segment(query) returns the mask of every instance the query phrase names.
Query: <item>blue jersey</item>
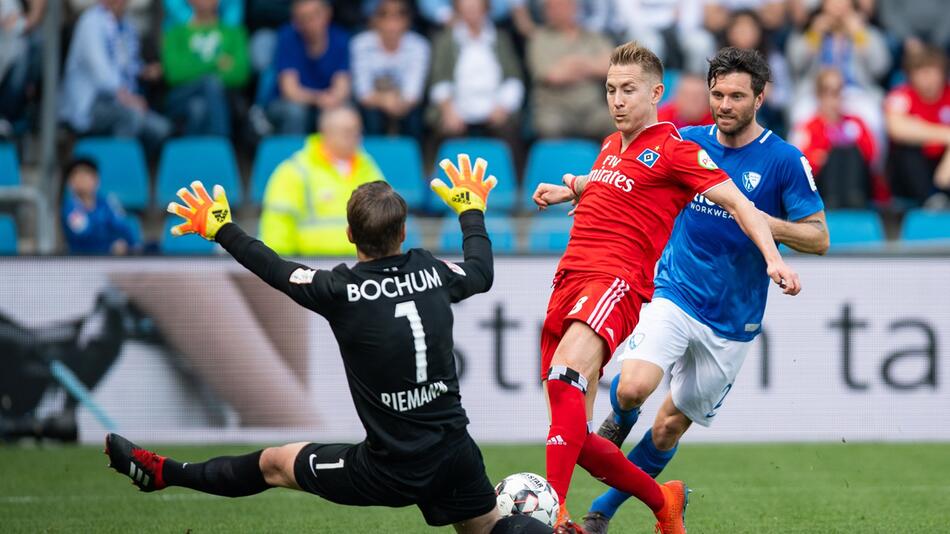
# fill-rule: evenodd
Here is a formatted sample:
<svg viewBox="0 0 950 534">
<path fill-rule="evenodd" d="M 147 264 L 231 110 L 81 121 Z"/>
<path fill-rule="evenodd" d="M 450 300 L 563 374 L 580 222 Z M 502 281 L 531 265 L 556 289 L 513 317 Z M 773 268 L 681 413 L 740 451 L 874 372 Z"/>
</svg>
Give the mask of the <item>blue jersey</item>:
<svg viewBox="0 0 950 534">
<path fill-rule="evenodd" d="M 751 341 L 760 331 L 770 282 L 764 258 L 751 239 L 747 237 L 729 213 L 701 195 L 696 195 L 678 217 L 658 265 L 654 296 L 667 298 L 722 337 L 740 341 Z M 764 130 L 757 139 L 740 148 L 725 147 L 717 141 L 715 125 L 680 129 L 683 138 L 698 143 L 718 166 L 730 176 L 739 189 L 761 210 L 775 217 L 795 221 L 821 211 L 824 207 L 814 182 L 809 164 L 800 151 L 768 130 Z"/>
</svg>

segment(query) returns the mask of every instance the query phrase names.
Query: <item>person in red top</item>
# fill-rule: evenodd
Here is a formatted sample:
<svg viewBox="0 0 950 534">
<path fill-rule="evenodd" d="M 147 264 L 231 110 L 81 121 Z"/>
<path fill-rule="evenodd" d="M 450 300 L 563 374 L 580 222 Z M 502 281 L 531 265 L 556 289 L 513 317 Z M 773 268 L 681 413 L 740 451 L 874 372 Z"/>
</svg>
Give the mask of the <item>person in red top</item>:
<svg viewBox="0 0 950 534">
<path fill-rule="evenodd" d="M 833 69 L 823 69 L 816 77 L 816 89 L 818 109 L 815 115 L 794 129 L 791 140 L 807 158 L 811 166 L 822 198 L 827 209 L 856 208 L 866 208 L 871 197 L 872 179 L 872 170 L 877 153 L 874 139 L 867 126 L 860 117 L 844 114 L 842 96 L 844 80 L 840 72 Z"/>
<path fill-rule="evenodd" d="M 657 119 L 660 122 L 668 122 L 679 128 L 687 126 L 711 125 L 714 121 L 708 105 L 708 90 L 705 79 L 701 76 L 691 73 L 683 73 L 677 82 L 675 95 L 671 101 L 659 107 Z"/>
<path fill-rule="evenodd" d="M 885 101 L 885 118 L 887 131 L 891 140 L 887 169 L 894 195 L 923 203 L 932 197 L 938 201 L 950 193 L 950 153 L 947 149 L 950 144 L 950 84 L 947 80 L 947 57 L 940 49 L 925 48 L 918 52 L 910 54 L 905 60 L 904 67 L 909 83 L 896 88 L 889 93 Z"/>
<path fill-rule="evenodd" d="M 657 122 L 657 105 L 663 93 L 662 64 L 655 54 L 633 41 L 613 50 L 606 82 L 607 102 L 618 131 L 606 138 L 588 176 L 563 175 L 564 185 L 539 184 L 533 199 L 540 206 L 578 199 L 570 241 L 557 269 L 541 337 L 542 374 L 552 418 L 546 448 L 546 474 L 561 503 L 558 524 L 562 532 L 583 532 L 569 517 L 565 502 L 575 463 L 611 486 L 641 499 L 654 513 L 661 533 L 685 533 L 684 516 L 688 488 L 679 480 L 661 485 L 626 459 L 616 445 L 590 431 L 596 385 L 603 368 L 619 343 L 631 333 L 637 322 L 641 305 L 652 297 L 654 267 L 670 235 L 675 217 L 699 193 L 729 212 L 762 252 L 770 277 L 792 295 L 801 291 L 797 274 L 782 262 L 765 218 L 697 144 L 682 140 L 673 124 Z M 721 126 L 738 118 L 720 117 Z"/>
</svg>

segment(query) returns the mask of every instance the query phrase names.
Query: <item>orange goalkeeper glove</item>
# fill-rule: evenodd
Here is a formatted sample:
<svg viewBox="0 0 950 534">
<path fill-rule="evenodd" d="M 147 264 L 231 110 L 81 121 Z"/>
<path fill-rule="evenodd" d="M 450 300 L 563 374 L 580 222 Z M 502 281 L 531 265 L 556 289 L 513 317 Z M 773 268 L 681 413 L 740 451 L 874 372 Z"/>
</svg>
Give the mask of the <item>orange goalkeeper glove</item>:
<svg viewBox="0 0 950 534">
<path fill-rule="evenodd" d="M 213 241 L 218 230 L 225 224 L 231 222 L 231 212 L 223 186 L 215 185 L 213 189 L 213 199 L 200 181 L 194 181 L 190 184 L 194 193 L 185 188 L 178 189 L 177 195 L 186 203 L 185 207 L 175 202 L 170 202 L 167 207 L 167 211 L 183 218 L 185 222 L 171 228 L 171 235 L 178 236 L 194 233 L 208 240 Z"/>
<path fill-rule="evenodd" d="M 432 180 L 430 184 L 433 191 L 451 208 L 458 214 L 468 210 L 475 209 L 484 212 L 487 206 L 487 199 L 490 192 L 498 182 L 494 175 L 484 179 L 487 163 L 483 158 L 476 159 L 474 169 L 472 167 L 469 154 L 458 154 L 458 168 L 448 159 L 442 159 L 440 165 L 452 183 L 451 188 L 438 178 Z"/>
</svg>

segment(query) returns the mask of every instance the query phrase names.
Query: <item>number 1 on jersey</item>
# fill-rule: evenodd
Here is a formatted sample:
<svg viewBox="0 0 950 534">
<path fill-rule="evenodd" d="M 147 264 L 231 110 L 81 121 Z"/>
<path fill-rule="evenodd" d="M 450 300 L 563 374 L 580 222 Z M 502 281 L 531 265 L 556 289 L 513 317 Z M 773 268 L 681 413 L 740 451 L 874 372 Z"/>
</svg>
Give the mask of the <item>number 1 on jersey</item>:
<svg viewBox="0 0 950 534">
<path fill-rule="evenodd" d="M 427 347 L 425 341 L 425 334 L 421 318 L 418 312 L 415 302 L 411 300 L 396 304 L 395 309 L 395 317 L 405 317 L 408 319 L 414 340 L 415 355 L 416 363 L 416 379 L 417 383 L 422 383 L 427 381 Z"/>
</svg>

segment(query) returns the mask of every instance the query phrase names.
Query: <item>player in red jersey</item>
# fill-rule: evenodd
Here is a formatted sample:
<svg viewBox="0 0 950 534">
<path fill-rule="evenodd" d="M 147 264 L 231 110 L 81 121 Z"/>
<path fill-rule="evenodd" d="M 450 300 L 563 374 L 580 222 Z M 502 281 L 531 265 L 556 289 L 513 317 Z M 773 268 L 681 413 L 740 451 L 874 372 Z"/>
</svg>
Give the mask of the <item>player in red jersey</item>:
<svg viewBox="0 0 950 534">
<path fill-rule="evenodd" d="M 680 480 L 660 485 L 630 462 L 615 445 L 591 431 L 592 407 L 601 371 L 619 343 L 631 333 L 638 320 L 641 304 L 652 297 L 654 267 L 672 231 L 674 219 L 695 195 L 702 195 L 727 211 L 763 253 L 770 277 L 792 295 L 800 291 L 798 276 L 781 260 L 765 218 L 697 144 L 681 139 L 674 125 L 657 122 L 657 105 L 663 93 L 661 61 L 652 52 L 632 41 L 614 49 L 606 81 L 607 101 L 618 131 L 606 138 L 591 172 L 585 176 L 564 175 L 564 185 L 540 184 L 533 197 L 540 206 L 579 199 L 570 240 L 557 269 L 541 337 L 542 370 L 552 421 L 546 447 L 547 478 L 561 499 L 560 531 L 583 532 L 570 519 L 564 503 L 575 464 L 581 465 L 595 477 L 642 500 L 656 514 L 658 532 L 685 533 L 684 518 L 688 490 Z"/>
</svg>

